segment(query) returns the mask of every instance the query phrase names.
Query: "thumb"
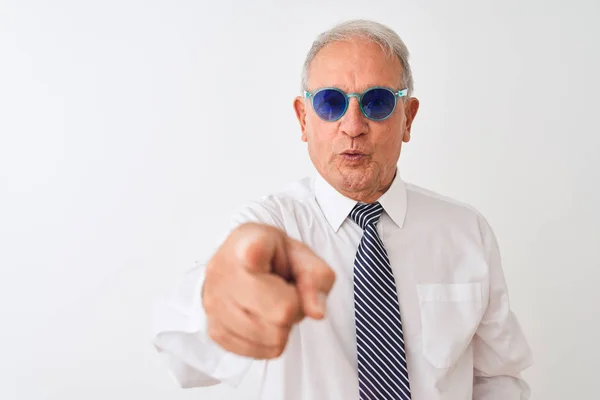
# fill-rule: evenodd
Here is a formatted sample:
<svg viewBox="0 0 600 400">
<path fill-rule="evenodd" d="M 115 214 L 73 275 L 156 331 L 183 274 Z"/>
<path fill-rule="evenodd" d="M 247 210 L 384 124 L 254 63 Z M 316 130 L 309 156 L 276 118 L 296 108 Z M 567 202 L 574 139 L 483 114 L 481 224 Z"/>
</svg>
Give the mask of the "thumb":
<svg viewBox="0 0 600 400">
<path fill-rule="evenodd" d="M 269 273 L 273 272 L 285 279 L 289 279 L 290 275 L 287 266 L 287 260 L 285 242 L 285 234 L 281 231 L 273 227 L 261 224 L 253 223 L 247 223 L 239 227 L 234 242 L 236 259 L 241 263 L 247 271 L 254 273 Z"/>
<path fill-rule="evenodd" d="M 304 314 L 315 319 L 320 319 L 324 317 L 325 313 L 325 301 L 335 281 L 335 273 L 327 263 L 313 252 L 309 247 L 302 243 L 291 238 L 287 237 L 288 261 L 291 269 L 291 273 L 296 284 Z"/>
</svg>

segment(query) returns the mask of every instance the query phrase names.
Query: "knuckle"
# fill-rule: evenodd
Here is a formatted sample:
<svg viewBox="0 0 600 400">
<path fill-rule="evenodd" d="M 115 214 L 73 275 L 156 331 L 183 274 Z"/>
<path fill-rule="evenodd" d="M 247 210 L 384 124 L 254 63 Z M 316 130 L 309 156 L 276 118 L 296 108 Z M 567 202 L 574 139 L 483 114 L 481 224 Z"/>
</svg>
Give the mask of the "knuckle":
<svg viewBox="0 0 600 400">
<path fill-rule="evenodd" d="M 278 328 L 276 332 L 276 341 L 275 346 L 278 346 L 285 347 L 287 343 L 289 335 L 289 329 L 287 328 Z"/>
<path fill-rule="evenodd" d="M 203 286 L 201 293 L 202 304 L 205 309 L 207 312 L 213 309 L 215 301 L 214 302 L 214 297 L 212 294 L 210 282 L 207 277 Z"/>
<path fill-rule="evenodd" d="M 215 303 L 213 297 L 207 293 L 205 293 L 203 297 L 203 306 L 207 314 L 211 314 L 213 311 L 215 307 L 214 306 Z"/>
<path fill-rule="evenodd" d="M 206 287 L 206 285 L 202 294 L 202 304 L 204 308 L 207 315 L 213 315 L 213 314 L 217 315 L 220 311 L 220 305 L 223 303 L 219 299 L 210 288 L 210 286 Z"/>
<path fill-rule="evenodd" d="M 323 282 L 329 288 L 330 284 L 331 286 L 335 280 L 336 276 L 334 270 L 328 267 L 323 267 L 325 268 L 320 268 L 317 272 L 317 276 L 319 281 Z"/>
<path fill-rule="evenodd" d="M 280 304 L 276 307 L 276 311 L 275 320 L 278 325 L 282 326 L 286 326 L 290 324 L 294 319 L 296 312 L 297 312 L 295 304 L 291 302 L 287 301 Z"/>
<path fill-rule="evenodd" d="M 221 328 L 219 324 L 212 322 L 210 324 L 209 322 L 207 329 L 207 333 L 212 340 L 217 343 L 220 344 L 224 343 L 226 340 L 226 332 Z"/>
<path fill-rule="evenodd" d="M 327 268 L 325 274 L 326 279 L 330 282 L 334 282 L 336 278 L 336 275 L 333 269 L 329 268 Z"/>
<path fill-rule="evenodd" d="M 272 357 L 275 358 L 280 357 L 283 353 L 286 347 L 287 343 L 287 341 L 285 342 L 273 347 L 272 353 Z"/>
</svg>

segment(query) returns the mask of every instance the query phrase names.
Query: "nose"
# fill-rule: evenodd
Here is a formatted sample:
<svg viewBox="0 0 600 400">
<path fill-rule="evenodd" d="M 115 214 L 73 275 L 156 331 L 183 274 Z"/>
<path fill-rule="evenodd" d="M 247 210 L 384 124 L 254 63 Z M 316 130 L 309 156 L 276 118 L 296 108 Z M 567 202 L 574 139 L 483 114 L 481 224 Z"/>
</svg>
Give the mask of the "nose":
<svg viewBox="0 0 600 400">
<path fill-rule="evenodd" d="M 341 129 L 343 133 L 353 138 L 361 135 L 368 132 L 368 125 L 367 120 L 360 108 L 359 100 L 355 97 L 351 97 L 349 102 L 347 111 L 341 119 L 340 129 Z"/>
</svg>

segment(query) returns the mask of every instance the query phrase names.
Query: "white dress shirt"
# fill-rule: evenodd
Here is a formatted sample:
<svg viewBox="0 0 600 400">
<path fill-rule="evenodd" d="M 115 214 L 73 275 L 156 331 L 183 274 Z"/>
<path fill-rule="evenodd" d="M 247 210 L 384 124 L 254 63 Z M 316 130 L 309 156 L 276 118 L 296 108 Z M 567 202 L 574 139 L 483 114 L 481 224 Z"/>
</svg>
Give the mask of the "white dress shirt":
<svg viewBox="0 0 600 400">
<path fill-rule="evenodd" d="M 529 398 L 529 388 L 519 374 L 532 363 L 530 349 L 510 306 L 496 239 L 485 218 L 472 208 L 405 182 L 397 175 L 391 187 L 379 200 L 385 210 L 377 227 L 388 254 L 395 277 L 402 319 L 412 400 L 525 400 Z M 210 340 L 206 333 L 206 323 L 200 295 L 203 282 L 203 266 L 199 265 L 182 280 L 183 284 L 157 307 L 155 347 L 167 358 L 172 373 L 182 387 L 198 387 L 222 383 L 236 387 L 242 383 L 245 389 L 239 398 L 278 400 L 347 400 L 359 398 L 353 296 L 353 264 L 363 230 L 347 216 L 357 202 L 342 195 L 317 174 L 314 178 L 308 178 L 292 183 L 282 191 L 245 206 L 234 215 L 232 228 L 244 222 L 256 221 L 282 228 L 290 236 L 307 244 L 335 270 L 336 281 L 327 300 L 327 312 L 324 321 L 305 319 L 292 329 L 286 349 L 279 358 L 267 361 L 250 359 L 227 352 Z"/>
</svg>

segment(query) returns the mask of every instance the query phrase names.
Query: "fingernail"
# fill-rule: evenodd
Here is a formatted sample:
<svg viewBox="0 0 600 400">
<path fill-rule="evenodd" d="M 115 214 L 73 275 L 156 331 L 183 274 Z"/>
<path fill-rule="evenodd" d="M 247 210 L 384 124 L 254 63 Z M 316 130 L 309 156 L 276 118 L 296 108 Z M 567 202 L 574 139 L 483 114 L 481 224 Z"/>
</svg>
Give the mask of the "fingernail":
<svg viewBox="0 0 600 400">
<path fill-rule="evenodd" d="M 320 312 L 324 314 L 325 314 L 326 308 L 326 304 L 327 296 L 326 294 L 322 292 L 318 292 L 317 295 L 317 301 L 319 309 Z"/>
</svg>

